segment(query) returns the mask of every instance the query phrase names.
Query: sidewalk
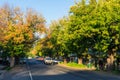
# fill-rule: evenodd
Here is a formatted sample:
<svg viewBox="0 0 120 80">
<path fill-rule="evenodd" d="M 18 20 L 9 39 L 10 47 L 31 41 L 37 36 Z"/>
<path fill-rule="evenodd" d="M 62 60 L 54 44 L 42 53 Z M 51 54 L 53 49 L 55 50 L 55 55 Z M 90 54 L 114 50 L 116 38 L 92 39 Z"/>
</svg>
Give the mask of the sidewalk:
<svg viewBox="0 0 120 80">
<path fill-rule="evenodd" d="M 6 66 L 0 65 L 0 80 L 2 80 L 5 72 L 7 71 L 2 69 Z"/>
<path fill-rule="evenodd" d="M 18 65 L 14 67 L 14 68 L 9 71 L 5 72 L 4 77 L 2 80 L 25 80 L 23 79 L 28 80 L 30 80 L 26 78 L 29 77 L 28 74 L 28 72 L 25 64 L 23 65 Z M 0 80 L 1 80 L 1 79 L 0 78 Z"/>
</svg>

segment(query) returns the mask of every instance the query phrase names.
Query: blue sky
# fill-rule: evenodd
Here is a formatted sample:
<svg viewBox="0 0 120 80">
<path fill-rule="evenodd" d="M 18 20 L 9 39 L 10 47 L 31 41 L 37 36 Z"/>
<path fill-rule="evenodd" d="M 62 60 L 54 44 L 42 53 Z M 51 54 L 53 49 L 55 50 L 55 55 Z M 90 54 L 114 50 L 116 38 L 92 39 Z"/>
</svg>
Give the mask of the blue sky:
<svg viewBox="0 0 120 80">
<path fill-rule="evenodd" d="M 42 14 L 45 18 L 47 22 L 47 24 L 50 24 L 51 19 L 52 20 L 56 20 L 63 17 L 64 16 L 68 15 L 68 14 L 70 7 L 70 6 L 74 5 L 74 0 L 0 0 L 0 6 L 1 6 L 6 3 L 10 5 L 11 6 L 15 6 L 13 7 L 18 6 L 24 11 L 28 8 L 31 8 Z"/>
</svg>

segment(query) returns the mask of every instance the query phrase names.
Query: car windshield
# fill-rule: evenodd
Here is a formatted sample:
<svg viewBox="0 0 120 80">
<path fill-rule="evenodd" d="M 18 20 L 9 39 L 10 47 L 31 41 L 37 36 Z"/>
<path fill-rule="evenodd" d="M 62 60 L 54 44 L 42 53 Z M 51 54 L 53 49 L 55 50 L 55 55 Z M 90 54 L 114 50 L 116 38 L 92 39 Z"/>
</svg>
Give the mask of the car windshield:
<svg viewBox="0 0 120 80">
<path fill-rule="evenodd" d="M 51 58 L 46 58 L 46 60 L 51 60 Z"/>
</svg>

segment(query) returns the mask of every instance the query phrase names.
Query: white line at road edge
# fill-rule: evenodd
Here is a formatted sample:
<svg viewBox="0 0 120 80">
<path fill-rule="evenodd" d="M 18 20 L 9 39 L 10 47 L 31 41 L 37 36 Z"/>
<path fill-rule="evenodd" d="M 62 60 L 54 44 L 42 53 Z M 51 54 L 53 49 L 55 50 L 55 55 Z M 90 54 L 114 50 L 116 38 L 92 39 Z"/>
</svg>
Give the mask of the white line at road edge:
<svg viewBox="0 0 120 80">
<path fill-rule="evenodd" d="M 32 76 L 31 71 L 29 71 L 30 79 L 33 80 Z"/>
<path fill-rule="evenodd" d="M 33 80 L 33 79 L 30 69 L 28 62 L 28 59 L 27 62 L 27 66 L 29 74 L 31 80 Z"/>
</svg>

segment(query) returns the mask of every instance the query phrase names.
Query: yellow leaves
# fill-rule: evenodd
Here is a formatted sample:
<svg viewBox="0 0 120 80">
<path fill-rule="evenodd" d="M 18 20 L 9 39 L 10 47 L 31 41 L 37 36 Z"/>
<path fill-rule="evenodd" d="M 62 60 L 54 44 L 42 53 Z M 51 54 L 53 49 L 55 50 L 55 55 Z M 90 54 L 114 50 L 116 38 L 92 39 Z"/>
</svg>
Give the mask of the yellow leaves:
<svg viewBox="0 0 120 80">
<path fill-rule="evenodd" d="M 109 36 L 109 32 L 107 30 L 103 30 L 102 32 L 102 36 L 106 38 L 106 36 Z"/>
<path fill-rule="evenodd" d="M 14 42 L 17 43 L 23 43 L 21 42 L 25 41 L 24 36 L 21 34 L 19 34 L 18 37 L 16 37 L 17 35 L 13 38 Z"/>
<path fill-rule="evenodd" d="M 37 51 L 34 49 L 30 52 L 35 55 L 36 53 L 37 55 Z"/>
<path fill-rule="evenodd" d="M 33 33 L 31 30 L 30 32 L 28 32 L 29 41 L 30 40 L 34 38 Z"/>
<path fill-rule="evenodd" d="M 17 25 L 13 25 L 11 26 L 10 24 L 6 32 L 5 31 L 6 36 L 5 34 L 5 40 L 7 41 L 12 40 L 15 44 L 19 44 L 25 41 L 33 39 L 33 32 L 28 26 L 19 24 L 15 24 Z M 28 37 L 25 36 L 26 34 L 27 36 Z"/>
<path fill-rule="evenodd" d="M 40 33 L 44 33 L 46 31 L 45 24 L 41 23 L 40 24 L 36 24 L 36 30 Z"/>
<path fill-rule="evenodd" d="M 43 17 L 34 11 L 32 10 L 27 13 L 23 14 L 23 13 L 20 9 L 19 7 L 11 8 L 10 6 L 6 5 L 4 7 L 0 7 L 0 42 L 2 42 L 2 44 L 6 46 L 6 49 L 10 50 L 10 55 L 17 55 L 21 54 L 25 55 L 22 53 L 29 51 L 30 48 L 32 48 L 32 44 L 33 45 L 36 38 L 34 37 L 34 33 L 39 31 L 39 33 L 41 33 L 45 32 L 46 28 L 45 27 L 45 21 Z M 36 50 L 32 50 L 34 51 L 31 53 L 35 54 L 37 53 Z"/>
<path fill-rule="evenodd" d="M 117 39 L 115 39 L 115 44 L 118 45 L 119 44 L 119 40 Z"/>
</svg>

